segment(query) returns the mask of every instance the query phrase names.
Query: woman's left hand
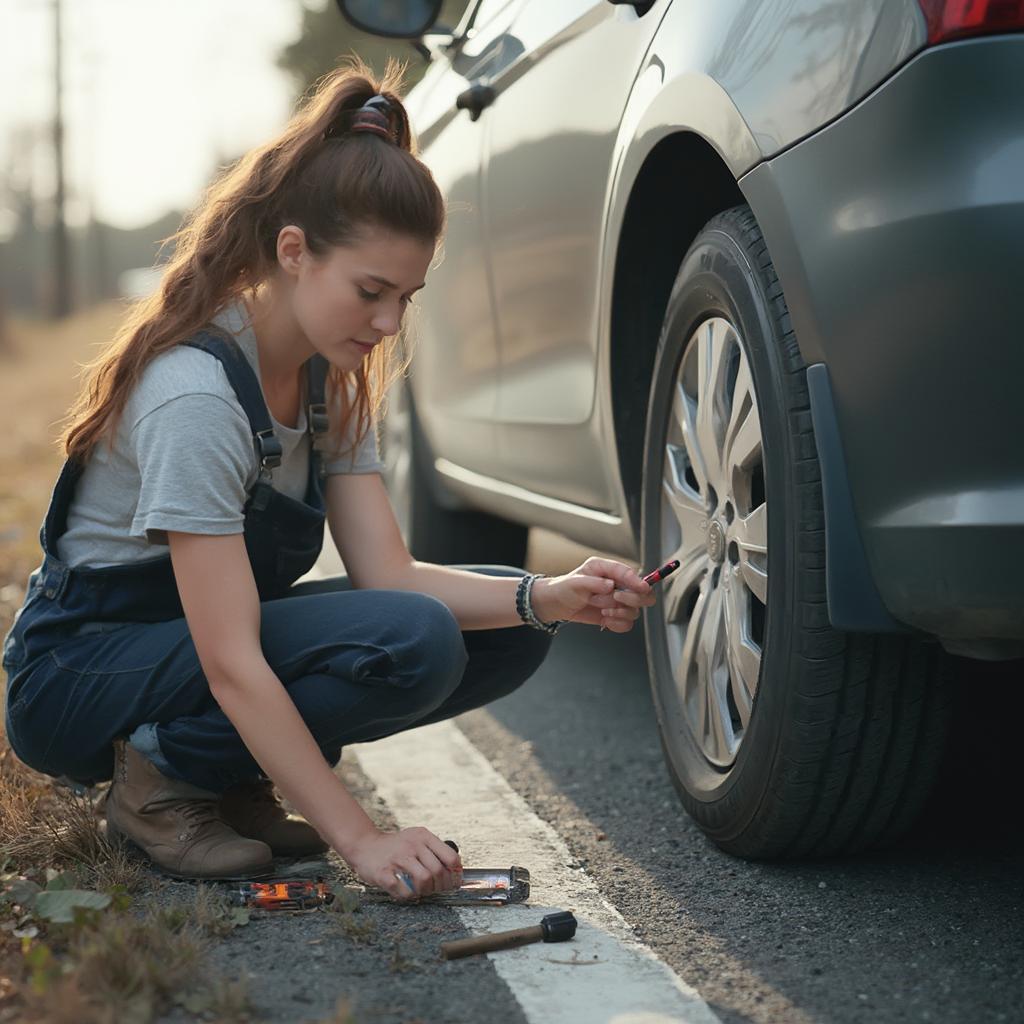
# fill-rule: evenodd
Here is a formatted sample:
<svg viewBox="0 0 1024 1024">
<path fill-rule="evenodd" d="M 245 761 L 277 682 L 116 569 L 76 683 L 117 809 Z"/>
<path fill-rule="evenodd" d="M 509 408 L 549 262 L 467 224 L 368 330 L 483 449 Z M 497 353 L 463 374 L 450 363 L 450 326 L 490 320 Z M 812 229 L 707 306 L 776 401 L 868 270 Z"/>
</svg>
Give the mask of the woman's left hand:
<svg viewBox="0 0 1024 1024">
<path fill-rule="evenodd" d="M 633 568 L 619 561 L 591 556 L 570 573 L 535 580 L 531 592 L 531 603 L 538 618 L 546 623 L 558 619 L 598 625 L 615 632 L 628 632 L 639 615 L 641 607 L 653 605 L 656 599 L 653 589 Z"/>
</svg>

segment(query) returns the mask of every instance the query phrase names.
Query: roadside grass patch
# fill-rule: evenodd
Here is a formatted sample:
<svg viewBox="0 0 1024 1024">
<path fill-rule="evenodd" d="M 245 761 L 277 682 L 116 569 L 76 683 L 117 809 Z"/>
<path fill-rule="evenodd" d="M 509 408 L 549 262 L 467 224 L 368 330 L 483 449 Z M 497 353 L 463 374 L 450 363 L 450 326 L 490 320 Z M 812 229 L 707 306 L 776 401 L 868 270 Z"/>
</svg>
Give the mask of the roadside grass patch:
<svg viewBox="0 0 1024 1024">
<path fill-rule="evenodd" d="M 192 899 L 135 910 L 131 895 L 119 884 L 106 890 L 82 889 L 75 870 L 45 872 L 43 883 L 4 871 L 0 904 L 3 920 L 5 976 L 14 983 L 2 994 L 4 1019 L 34 1024 L 66 1021 L 70 1024 L 146 1024 L 176 1005 L 200 1017 L 227 1022 L 254 1020 L 246 976 L 228 979 L 208 968 L 212 943 L 248 921 L 248 911 L 231 906 L 225 894 L 200 882 Z"/>
</svg>

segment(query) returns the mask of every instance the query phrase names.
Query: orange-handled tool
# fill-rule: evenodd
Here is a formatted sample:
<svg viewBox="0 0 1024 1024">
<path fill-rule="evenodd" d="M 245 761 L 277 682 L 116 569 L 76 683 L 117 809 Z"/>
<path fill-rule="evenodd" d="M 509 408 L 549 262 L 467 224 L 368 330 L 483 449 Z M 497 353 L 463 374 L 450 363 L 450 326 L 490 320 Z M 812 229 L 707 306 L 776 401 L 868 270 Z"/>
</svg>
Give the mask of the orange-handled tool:
<svg viewBox="0 0 1024 1024">
<path fill-rule="evenodd" d="M 246 907 L 269 910 L 306 910 L 313 909 L 333 901 L 334 895 L 323 881 L 297 880 L 285 880 L 265 882 L 246 882 L 229 890 L 232 904 Z"/>
</svg>

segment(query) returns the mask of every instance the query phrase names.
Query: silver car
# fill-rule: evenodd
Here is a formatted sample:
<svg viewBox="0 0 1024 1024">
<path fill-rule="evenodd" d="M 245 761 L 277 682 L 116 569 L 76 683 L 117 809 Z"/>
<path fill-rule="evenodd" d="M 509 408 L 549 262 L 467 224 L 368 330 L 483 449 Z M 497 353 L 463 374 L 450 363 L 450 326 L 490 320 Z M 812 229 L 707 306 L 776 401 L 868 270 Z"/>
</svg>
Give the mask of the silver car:
<svg viewBox="0 0 1024 1024">
<path fill-rule="evenodd" d="M 472 0 L 455 29 L 435 25 L 439 2 L 337 0 L 348 18 L 370 32 L 409 39 L 431 63 L 407 100 L 422 152 L 452 206 L 442 262 L 431 274 L 411 381 L 393 399 L 383 438 L 390 490 L 414 556 L 438 562 L 524 561 L 527 529 L 535 524 L 652 568 L 675 556 L 682 561 L 643 620 L 648 667 L 667 765 L 686 809 L 721 848 L 746 858 L 836 855 L 893 840 L 912 823 L 932 784 L 950 720 L 952 655 L 989 660 L 1024 656 L 1024 340 L 1021 335 L 1021 241 L 1024 230 L 1024 3 L 950 0 Z"/>
</svg>

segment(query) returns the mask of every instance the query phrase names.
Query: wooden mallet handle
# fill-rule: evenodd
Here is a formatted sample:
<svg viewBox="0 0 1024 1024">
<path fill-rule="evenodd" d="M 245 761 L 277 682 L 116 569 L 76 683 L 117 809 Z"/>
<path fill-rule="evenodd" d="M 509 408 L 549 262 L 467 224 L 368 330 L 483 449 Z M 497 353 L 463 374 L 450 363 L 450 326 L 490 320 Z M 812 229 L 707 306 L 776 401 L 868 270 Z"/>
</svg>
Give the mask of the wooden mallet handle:
<svg viewBox="0 0 1024 1024">
<path fill-rule="evenodd" d="M 444 959 L 453 959 L 496 950 L 516 947 L 540 941 L 549 942 L 565 941 L 572 938 L 575 933 L 577 924 L 575 917 L 571 912 L 560 912 L 545 916 L 539 925 L 445 942 L 440 945 Z"/>
</svg>

